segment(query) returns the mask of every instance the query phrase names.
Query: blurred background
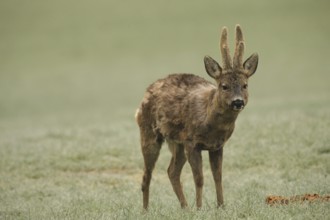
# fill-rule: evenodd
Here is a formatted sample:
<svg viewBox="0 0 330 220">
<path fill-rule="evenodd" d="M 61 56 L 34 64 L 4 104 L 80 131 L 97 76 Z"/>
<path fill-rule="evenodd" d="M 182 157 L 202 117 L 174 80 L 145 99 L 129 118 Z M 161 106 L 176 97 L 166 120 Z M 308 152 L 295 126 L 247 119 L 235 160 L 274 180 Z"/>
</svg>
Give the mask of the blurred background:
<svg viewBox="0 0 330 220">
<path fill-rule="evenodd" d="M 296 195 L 310 193 L 329 194 L 330 162 L 330 69 L 329 62 L 330 42 L 330 0 L 281 0 L 273 1 L 251 0 L 158 1 L 70 0 L 0 0 L 0 217 L 18 219 L 77 219 L 99 219 L 103 216 L 107 219 L 143 219 L 140 188 L 143 168 L 143 162 L 139 144 L 139 131 L 134 119 L 135 111 L 143 97 L 146 87 L 154 81 L 171 73 L 195 73 L 210 80 L 204 69 L 203 57 L 207 54 L 220 62 L 220 54 L 218 46 L 221 27 L 228 26 L 230 46 L 233 53 L 234 30 L 236 24 L 241 24 L 246 42 L 245 59 L 255 52 L 259 52 L 259 64 L 257 72 L 249 80 L 249 103 L 238 119 L 236 131 L 225 148 L 224 181 L 226 208 L 219 218 L 226 219 L 327 219 L 329 205 L 298 206 L 276 209 L 264 205 L 265 195 Z M 153 179 L 153 190 L 151 200 L 154 216 L 170 219 L 195 219 L 201 216 L 219 216 L 210 213 L 208 208 L 203 212 L 173 212 L 177 206 L 177 200 L 169 183 L 166 170 L 171 157 L 170 153 L 164 146 Z M 206 208 L 215 206 L 214 188 L 209 165 L 205 162 L 205 194 Z M 182 177 L 189 204 L 194 204 L 194 189 L 190 168 L 186 165 Z"/>
<path fill-rule="evenodd" d="M 1 0 L 0 5 L 0 121 L 20 120 L 31 119 L 36 120 L 43 117 L 59 119 L 77 117 L 83 119 L 98 117 L 110 120 L 125 118 L 131 120 L 147 86 L 153 81 L 170 73 L 184 72 L 194 73 L 209 78 L 204 70 L 203 57 L 209 55 L 220 61 L 220 53 L 218 47 L 219 35 L 222 26 L 227 26 L 229 30 L 231 46 L 234 40 L 234 26 L 238 23 L 242 26 L 246 42 L 245 59 L 253 52 L 258 52 L 260 57 L 258 72 L 250 79 L 250 111 L 257 109 L 270 110 L 279 106 L 286 108 L 306 108 L 330 101 L 330 68 L 328 64 L 330 47 L 329 1 L 323 0 L 262 1 L 258 0 L 218 1 L 147 1 L 65 0 L 52 1 L 46 0 L 23 1 L 19 0 Z"/>
</svg>

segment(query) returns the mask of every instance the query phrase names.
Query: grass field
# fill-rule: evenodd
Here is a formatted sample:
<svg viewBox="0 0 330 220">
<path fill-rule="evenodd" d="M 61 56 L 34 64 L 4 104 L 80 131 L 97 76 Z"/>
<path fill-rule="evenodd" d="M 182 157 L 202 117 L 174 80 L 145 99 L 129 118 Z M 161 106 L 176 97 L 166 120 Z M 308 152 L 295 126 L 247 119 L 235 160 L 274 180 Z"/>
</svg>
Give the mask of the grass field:
<svg viewBox="0 0 330 220">
<path fill-rule="evenodd" d="M 329 2 L 324 0 L 264 1 L 193 1 L 189 2 L 169 1 L 50 1 L 36 1 L 1 0 L 0 5 L 0 219 L 328 219 L 330 214 L 330 203 L 294 204 L 286 206 L 269 207 L 265 203 L 266 196 L 274 194 L 286 196 L 309 193 L 330 194 L 330 68 L 328 64 L 330 47 Z M 191 72 L 206 77 L 203 62 L 204 54 L 219 59 L 218 41 L 221 26 L 227 25 L 232 43 L 235 23 L 241 23 L 247 44 L 245 58 L 254 52 L 259 52 L 260 60 L 257 72 L 250 80 L 250 100 L 247 107 L 238 118 L 235 131 L 224 151 L 224 186 L 225 208 L 216 209 L 215 191 L 209 167 L 207 155 L 203 153 L 205 182 L 202 211 L 195 210 L 195 193 L 192 175 L 188 164 L 183 168 L 182 181 L 190 209 L 182 211 L 168 179 L 166 170 L 170 160 L 170 153 L 164 145 L 153 176 L 151 187 L 150 209 L 148 213 L 142 213 L 142 195 L 140 188 L 143 166 L 139 143 L 139 133 L 133 117 L 146 87 L 155 80 L 172 72 Z"/>
</svg>

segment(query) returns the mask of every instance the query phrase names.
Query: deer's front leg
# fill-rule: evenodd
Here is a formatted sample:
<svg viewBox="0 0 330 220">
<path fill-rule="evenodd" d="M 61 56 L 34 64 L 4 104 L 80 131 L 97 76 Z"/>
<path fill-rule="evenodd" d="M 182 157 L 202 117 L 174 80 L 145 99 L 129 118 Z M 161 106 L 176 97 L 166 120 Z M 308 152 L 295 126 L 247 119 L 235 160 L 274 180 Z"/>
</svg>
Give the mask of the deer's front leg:
<svg viewBox="0 0 330 220">
<path fill-rule="evenodd" d="M 214 180 L 215 184 L 217 197 L 217 201 L 218 207 L 223 205 L 223 197 L 222 178 L 222 168 L 223 152 L 223 148 L 222 148 L 219 150 L 211 152 L 210 150 L 209 155 L 210 164 Z"/>
<path fill-rule="evenodd" d="M 188 161 L 191 167 L 194 179 L 196 191 L 196 204 L 197 208 L 201 208 L 202 204 L 202 195 L 203 179 L 202 160 L 201 150 L 194 148 L 194 146 L 187 146 L 186 149 L 186 153 Z"/>
</svg>

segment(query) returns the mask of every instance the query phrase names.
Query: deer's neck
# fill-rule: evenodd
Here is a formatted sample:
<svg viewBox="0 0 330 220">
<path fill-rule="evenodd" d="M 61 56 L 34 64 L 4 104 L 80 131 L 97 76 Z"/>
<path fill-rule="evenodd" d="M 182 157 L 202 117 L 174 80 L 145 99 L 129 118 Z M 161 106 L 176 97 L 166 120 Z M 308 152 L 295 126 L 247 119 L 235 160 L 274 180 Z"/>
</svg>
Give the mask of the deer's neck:
<svg viewBox="0 0 330 220">
<path fill-rule="evenodd" d="M 226 125 L 233 125 L 235 122 L 238 115 L 238 112 L 234 112 L 222 105 L 219 99 L 218 90 L 212 90 L 214 91 L 210 91 L 209 98 L 207 106 L 207 114 L 205 122 L 208 125 L 216 125 L 220 127 L 226 127 Z"/>
</svg>

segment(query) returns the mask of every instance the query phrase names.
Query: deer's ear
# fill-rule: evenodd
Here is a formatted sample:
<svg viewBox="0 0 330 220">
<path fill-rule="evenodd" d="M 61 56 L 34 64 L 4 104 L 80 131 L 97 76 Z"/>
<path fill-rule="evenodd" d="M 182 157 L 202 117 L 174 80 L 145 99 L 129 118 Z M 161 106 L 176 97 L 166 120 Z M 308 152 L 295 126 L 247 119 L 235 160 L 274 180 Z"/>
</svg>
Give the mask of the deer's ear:
<svg viewBox="0 0 330 220">
<path fill-rule="evenodd" d="M 258 55 L 259 54 L 255 53 L 253 54 L 244 62 L 243 67 L 247 72 L 247 76 L 249 77 L 254 74 L 257 68 L 258 64 Z"/>
<path fill-rule="evenodd" d="M 213 59 L 209 56 L 205 56 L 204 59 L 205 68 L 208 75 L 215 79 L 219 79 L 222 71 L 222 69 L 218 63 Z"/>
</svg>

